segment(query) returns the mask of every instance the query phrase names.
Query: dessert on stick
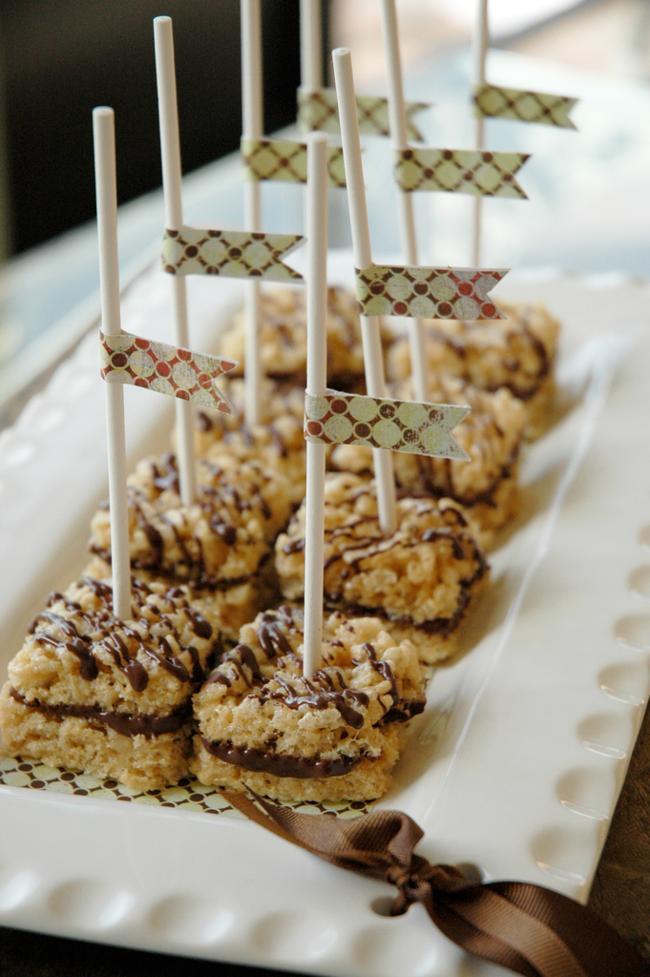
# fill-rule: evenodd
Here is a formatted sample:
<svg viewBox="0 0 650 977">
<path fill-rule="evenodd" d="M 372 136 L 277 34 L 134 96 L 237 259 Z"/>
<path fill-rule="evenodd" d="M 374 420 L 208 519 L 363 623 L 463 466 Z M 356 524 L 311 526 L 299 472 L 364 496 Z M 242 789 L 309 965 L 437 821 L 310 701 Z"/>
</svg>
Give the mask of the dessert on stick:
<svg viewBox="0 0 650 977">
<path fill-rule="evenodd" d="M 367 800 L 385 793 L 399 752 L 403 724 L 424 707 L 423 680 L 415 649 L 409 641 L 396 642 L 376 617 L 348 619 L 344 614 L 332 614 L 323 623 L 323 491 L 325 475 L 325 443 L 307 440 L 307 543 L 304 610 L 294 605 L 264 612 L 242 629 L 237 646 L 222 657 L 194 701 L 197 730 L 193 771 L 205 783 L 215 783 L 238 791 L 248 788 L 280 800 Z M 322 398 L 326 393 L 326 362 L 325 317 L 327 236 L 325 137 L 313 135 L 309 148 L 309 206 L 308 373 L 306 397 Z"/>
<path fill-rule="evenodd" d="M 61 593 L 54 593 L 34 620 L 22 647 L 9 666 L 9 676 L 0 701 L 0 726 L 6 748 L 13 754 L 114 779 L 145 790 L 175 782 L 187 773 L 190 749 L 192 692 L 200 684 L 221 638 L 211 602 L 183 587 L 131 578 L 128 544 L 123 382 L 160 390 L 159 379 L 178 396 L 169 382 L 146 367 L 148 342 L 121 332 L 117 236 L 114 121 L 112 109 L 100 108 L 93 113 L 102 317 L 101 345 L 122 349 L 133 342 L 139 350 L 129 357 L 119 351 L 102 371 L 106 382 L 106 406 L 113 565 L 111 582 L 83 576 Z M 200 358 L 206 389 L 223 370 L 223 364 L 215 358 Z"/>
</svg>

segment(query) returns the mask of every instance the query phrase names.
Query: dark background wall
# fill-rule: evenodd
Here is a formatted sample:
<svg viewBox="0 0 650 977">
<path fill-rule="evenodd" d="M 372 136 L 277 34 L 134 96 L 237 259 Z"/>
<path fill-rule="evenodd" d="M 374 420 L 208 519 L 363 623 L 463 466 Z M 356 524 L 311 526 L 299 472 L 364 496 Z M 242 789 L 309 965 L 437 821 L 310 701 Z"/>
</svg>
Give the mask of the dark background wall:
<svg viewBox="0 0 650 977">
<path fill-rule="evenodd" d="M 161 183 L 153 47 L 152 17 L 169 13 L 174 21 L 183 164 L 186 172 L 236 148 L 240 134 L 240 71 L 239 0 L 0 0 L 0 64 L 4 93 L 6 172 L 9 247 L 15 254 L 94 216 L 92 164 L 91 109 L 96 104 L 109 104 L 116 110 L 120 202 L 148 191 Z M 295 91 L 299 81 L 299 0 L 262 0 L 265 80 L 265 117 L 267 133 L 295 118 Z"/>
</svg>

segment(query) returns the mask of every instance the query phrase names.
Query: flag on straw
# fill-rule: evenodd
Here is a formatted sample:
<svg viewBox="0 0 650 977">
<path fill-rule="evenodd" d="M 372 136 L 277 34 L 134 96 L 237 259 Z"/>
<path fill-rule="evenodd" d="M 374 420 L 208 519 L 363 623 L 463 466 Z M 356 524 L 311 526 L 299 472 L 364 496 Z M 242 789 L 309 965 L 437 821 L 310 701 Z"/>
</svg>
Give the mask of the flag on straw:
<svg viewBox="0 0 650 977">
<path fill-rule="evenodd" d="M 334 89 L 323 88 L 316 91 L 308 91 L 298 88 L 298 122 L 302 131 L 306 132 L 318 130 L 334 134 L 340 133 L 336 93 Z M 356 100 L 360 133 L 371 135 L 390 136 L 388 107 L 388 100 L 384 97 L 356 95 Z M 410 141 L 423 142 L 423 135 L 414 120 L 415 116 L 431 107 L 431 103 L 423 102 L 406 102 L 405 107 L 408 137 Z"/>
<path fill-rule="evenodd" d="M 470 411 L 468 406 L 422 403 L 344 393 L 329 389 L 322 398 L 305 394 L 305 436 L 307 440 L 327 444 L 353 444 L 402 452 L 467 461 L 468 457 L 451 433 Z"/>
<path fill-rule="evenodd" d="M 396 180 L 401 189 L 408 192 L 419 191 L 439 191 L 508 198 L 527 199 L 527 195 L 514 177 L 529 158 L 529 154 L 510 152 L 427 148 L 396 150 L 395 174 Z"/>
<path fill-rule="evenodd" d="M 187 275 L 202 274 L 235 278 L 256 278 L 279 282 L 303 282 L 303 276 L 281 260 L 304 241 L 303 235 L 209 229 L 200 229 L 184 226 L 177 230 L 165 230 L 162 251 L 162 267 L 167 273 Z"/>
<path fill-rule="evenodd" d="M 280 181 L 307 184 L 307 144 L 291 140 L 269 139 L 248 139 L 244 137 L 241 141 L 241 152 L 250 178 L 259 181 Z M 329 185 L 333 188 L 346 188 L 342 148 L 337 146 L 329 146 L 328 151 L 328 167 Z"/>
<path fill-rule="evenodd" d="M 203 408 L 213 409 L 225 413 L 232 413 L 232 406 L 217 386 L 216 380 L 236 366 L 237 362 L 212 355 L 201 353 L 123 332 L 116 335 L 104 335 L 100 330 L 101 375 L 104 380 L 143 387 L 186 401 L 190 401 Z"/>
<path fill-rule="evenodd" d="M 575 130 L 576 126 L 570 118 L 570 113 L 578 101 L 573 97 L 501 87 L 489 84 L 482 84 L 474 87 L 473 98 L 476 115 L 490 117 L 515 120 L 530 123 L 537 123 Z"/>
<path fill-rule="evenodd" d="M 374 264 L 367 268 L 356 270 L 356 292 L 362 314 L 367 316 L 390 315 L 399 317 L 472 320 L 504 318 L 497 308 L 489 299 L 489 293 L 507 273 L 507 269 L 441 268 L 418 266 L 386 266 Z"/>
</svg>

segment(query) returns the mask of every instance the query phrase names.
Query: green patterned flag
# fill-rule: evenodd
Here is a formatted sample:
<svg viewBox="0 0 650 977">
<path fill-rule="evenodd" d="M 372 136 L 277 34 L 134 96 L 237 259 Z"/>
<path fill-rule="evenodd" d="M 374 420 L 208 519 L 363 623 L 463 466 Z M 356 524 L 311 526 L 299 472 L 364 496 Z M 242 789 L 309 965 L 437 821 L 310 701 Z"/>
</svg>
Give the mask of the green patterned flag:
<svg viewBox="0 0 650 977">
<path fill-rule="evenodd" d="M 576 130 L 576 126 L 570 118 L 570 112 L 578 102 L 576 98 L 558 95 L 507 88 L 486 84 L 475 86 L 473 97 L 476 115 L 481 116 L 515 120 L 530 123 L 536 123 Z"/>
<path fill-rule="evenodd" d="M 194 275 L 201 274 L 235 278 L 256 278 L 279 282 L 303 282 L 303 276 L 280 260 L 305 240 L 301 235 L 207 229 L 198 229 L 184 226 L 177 230 L 166 230 L 163 238 L 162 259 L 163 269 L 170 274 Z"/>
<path fill-rule="evenodd" d="M 327 444 L 351 444 L 402 452 L 467 461 L 468 457 L 452 435 L 452 431 L 471 410 L 467 406 L 421 403 L 358 395 L 329 390 L 321 397 L 305 396 L 305 436 L 307 440 Z"/>
<path fill-rule="evenodd" d="M 415 266 L 382 266 L 373 264 L 368 268 L 356 270 L 356 292 L 363 316 L 391 315 L 400 317 L 469 320 L 504 318 L 489 297 L 489 293 L 507 273 L 506 269 L 442 268 Z"/>
<path fill-rule="evenodd" d="M 269 139 L 252 140 L 242 137 L 240 148 L 250 178 L 257 181 L 280 181 L 307 184 L 307 144 L 291 140 Z M 328 167 L 329 185 L 333 188 L 346 188 L 342 148 L 338 146 L 328 146 Z"/>
<path fill-rule="evenodd" d="M 336 93 L 334 89 L 324 88 L 316 91 L 308 91 L 298 88 L 298 122 L 302 131 L 306 132 L 318 130 L 334 134 L 340 133 Z M 356 100 L 360 133 L 387 137 L 390 133 L 387 97 L 381 97 L 357 95 Z M 408 141 L 422 142 L 423 136 L 414 120 L 414 116 L 431 107 L 429 102 L 407 102 L 405 106 Z"/>
<path fill-rule="evenodd" d="M 514 177 L 529 158 L 529 154 L 491 151 L 426 148 L 410 148 L 396 151 L 395 174 L 398 185 L 405 191 L 436 191 L 462 193 L 477 196 L 492 196 L 508 198 L 527 199 L 527 195 Z"/>
</svg>

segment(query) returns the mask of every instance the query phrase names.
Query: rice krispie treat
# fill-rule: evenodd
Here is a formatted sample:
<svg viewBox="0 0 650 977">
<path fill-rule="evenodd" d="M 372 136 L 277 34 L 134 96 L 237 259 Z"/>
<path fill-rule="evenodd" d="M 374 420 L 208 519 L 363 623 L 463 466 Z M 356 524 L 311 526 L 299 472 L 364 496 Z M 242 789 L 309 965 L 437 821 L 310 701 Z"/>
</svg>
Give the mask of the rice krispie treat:
<svg viewBox="0 0 650 977">
<path fill-rule="evenodd" d="M 533 438 L 541 434 L 554 390 L 553 372 L 560 325 L 542 305 L 498 303 L 507 318 L 500 320 L 466 322 L 443 320 L 432 323 L 427 330 L 427 367 L 432 374 L 459 377 L 484 390 L 494 391 L 504 387 L 524 403 L 527 415 L 527 436 Z M 406 339 L 400 338 L 391 348 L 388 359 L 389 374 L 395 380 L 407 379 L 411 373 L 409 347 Z"/>
<path fill-rule="evenodd" d="M 234 409 L 232 414 L 197 412 L 195 439 L 197 453 L 208 458 L 226 451 L 241 460 L 258 459 L 264 466 L 285 476 L 291 503 L 296 507 L 305 495 L 305 474 L 306 456 L 303 430 L 304 418 L 304 388 L 285 382 L 276 382 L 264 379 L 261 400 L 264 413 L 260 424 L 251 429 L 246 426 L 244 412 L 244 388 L 242 379 L 222 384 Z"/>
<path fill-rule="evenodd" d="M 139 575 L 146 574 L 211 590 L 221 598 L 216 603 L 227 604 L 231 597 L 243 616 L 236 620 L 222 619 L 222 629 L 227 633 L 236 633 L 242 622 L 253 618 L 265 596 L 257 585 L 260 573 L 270 558 L 273 542 L 279 530 L 287 523 L 291 510 L 287 483 L 282 475 L 267 468 L 255 459 L 243 460 L 229 454 L 222 448 L 221 452 L 198 461 L 198 488 L 196 502 L 187 508 L 180 499 L 176 463 L 173 455 L 141 462 L 129 480 L 129 537 L 131 565 Z M 90 552 L 110 563 L 110 512 L 105 508 L 96 512 L 91 525 Z M 230 591 L 249 583 L 250 607 L 242 604 L 242 590 Z"/>
<path fill-rule="evenodd" d="M 287 605 L 264 613 L 241 631 L 239 644 L 224 655 L 193 702 L 198 728 L 192 770 L 201 782 L 239 790 L 249 789 L 281 801 L 306 801 L 367 800 L 381 796 L 390 786 L 391 771 L 397 761 L 405 723 L 424 708 L 424 681 L 414 646 L 408 641 L 396 642 L 376 617 L 347 618 L 338 612 L 324 621 L 321 667 L 309 680 L 302 677 L 303 609 Z"/>
<path fill-rule="evenodd" d="M 221 644 L 209 601 L 190 600 L 186 588 L 132 581 L 132 619 L 122 622 L 113 617 L 111 586 L 84 576 L 62 593 L 54 593 L 32 624 L 23 646 L 9 664 L 8 679 L 0 696 L 0 731 L 5 749 L 13 755 L 113 779 L 142 790 L 171 785 L 187 774 L 191 742 L 191 696 L 202 682 Z"/>
<path fill-rule="evenodd" d="M 434 402 L 470 405 L 472 411 L 454 431 L 454 436 L 469 457 L 468 461 L 447 459 L 399 452 L 394 454 L 393 462 L 397 486 L 407 495 L 427 495 L 436 498 L 448 497 L 461 505 L 482 548 L 492 546 L 496 532 L 515 515 L 519 499 L 518 466 L 526 419 L 525 408 L 505 387 L 493 393 L 475 388 L 461 379 L 436 376 L 432 380 L 430 398 Z M 350 471 L 369 477 L 372 473 L 372 454 L 370 448 L 341 444 L 334 449 L 330 463 L 333 469 Z M 407 400 L 413 394 L 408 386 L 400 385 L 394 395 Z"/>
<path fill-rule="evenodd" d="M 263 290 L 261 298 L 261 319 L 259 339 L 262 361 L 262 372 L 267 377 L 284 380 L 290 379 L 304 387 L 306 372 L 306 314 L 304 290 L 276 287 Z M 340 389 L 354 389 L 364 377 L 364 371 L 358 302 L 352 290 L 331 286 L 328 290 L 328 307 L 326 324 L 328 356 L 328 383 Z M 239 366 L 229 376 L 243 375 L 245 360 L 243 314 L 239 313 L 231 328 L 224 333 L 220 346 L 220 355 L 238 361 Z M 385 328 L 382 336 L 386 343 L 390 335 Z"/>
<path fill-rule="evenodd" d="M 411 639 L 417 647 L 422 661 L 429 663 L 448 657 L 454 652 L 457 631 L 470 601 L 487 578 L 487 564 L 462 512 L 451 500 L 409 497 L 398 499 L 398 528 L 392 535 L 384 535 L 379 524 L 376 495 L 373 483 L 355 475 L 342 473 L 328 476 L 325 489 L 324 586 L 326 605 L 351 613 L 368 614 L 386 619 L 385 626 L 395 640 Z M 276 543 L 276 566 L 283 595 L 292 600 L 301 598 L 304 590 L 304 537 L 305 509 L 303 504 Z"/>
</svg>

